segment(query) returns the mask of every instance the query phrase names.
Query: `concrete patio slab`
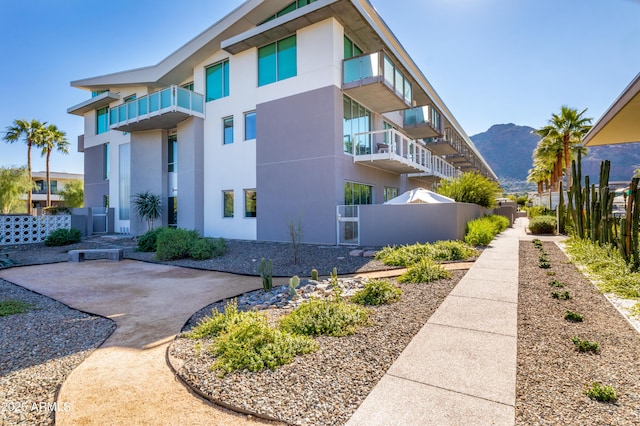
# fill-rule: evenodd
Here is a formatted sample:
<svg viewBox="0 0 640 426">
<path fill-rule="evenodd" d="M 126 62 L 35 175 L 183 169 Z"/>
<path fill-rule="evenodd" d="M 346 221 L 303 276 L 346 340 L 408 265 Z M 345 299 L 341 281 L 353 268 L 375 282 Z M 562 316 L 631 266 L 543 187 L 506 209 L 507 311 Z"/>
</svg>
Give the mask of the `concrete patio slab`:
<svg viewBox="0 0 640 426">
<path fill-rule="evenodd" d="M 388 371 L 390 375 L 511 406 L 515 406 L 516 366 L 516 337 L 476 331 L 428 323 L 414 338 Z"/>
<path fill-rule="evenodd" d="M 457 296 L 491 300 L 514 303 L 518 303 L 518 288 L 512 282 L 492 280 L 492 281 L 473 279 L 465 277 L 454 289 L 450 294 L 452 296 Z"/>
<path fill-rule="evenodd" d="M 346 426 L 386 426 L 393 425 L 416 426 L 448 426 L 471 425 L 485 425 L 508 426 L 512 425 L 515 414 L 514 407 L 466 395 L 392 376 L 385 375 L 359 409 L 348 422 Z"/>
<path fill-rule="evenodd" d="M 517 285 L 518 279 L 518 271 L 516 268 L 515 270 L 506 268 L 501 269 L 497 268 L 487 268 L 480 265 L 474 265 L 474 267 L 468 271 L 464 278 L 469 279 L 479 280 L 487 282 L 492 282 L 497 281 L 501 282 L 514 283 Z"/>
<path fill-rule="evenodd" d="M 517 303 L 490 300 L 465 297 L 450 295 L 445 300 L 431 317 L 427 324 L 434 324 L 499 334 L 516 337 L 517 335 Z"/>
</svg>

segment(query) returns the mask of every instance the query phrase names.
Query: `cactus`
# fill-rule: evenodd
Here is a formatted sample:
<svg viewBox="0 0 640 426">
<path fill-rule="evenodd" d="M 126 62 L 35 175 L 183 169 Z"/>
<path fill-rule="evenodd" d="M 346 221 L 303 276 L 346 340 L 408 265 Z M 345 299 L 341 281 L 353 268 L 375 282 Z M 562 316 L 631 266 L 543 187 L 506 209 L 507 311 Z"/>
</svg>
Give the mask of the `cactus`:
<svg viewBox="0 0 640 426">
<path fill-rule="evenodd" d="M 300 283 L 300 278 L 297 276 L 293 276 L 289 281 L 289 294 L 291 298 L 295 298 L 297 295 L 296 289 Z"/>
<path fill-rule="evenodd" d="M 311 280 L 317 281 L 318 279 L 318 273 L 317 269 L 312 269 L 311 272 Z"/>
<path fill-rule="evenodd" d="M 273 287 L 273 274 L 272 272 L 273 268 L 273 264 L 272 260 L 268 260 L 268 268 L 267 265 L 267 260 L 262 257 L 258 271 L 262 280 L 262 284 L 264 291 L 270 291 Z"/>
<path fill-rule="evenodd" d="M 339 285 L 338 276 L 336 267 L 335 266 L 330 274 L 330 280 L 336 299 L 340 300 L 342 297 L 342 289 Z"/>
</svg>

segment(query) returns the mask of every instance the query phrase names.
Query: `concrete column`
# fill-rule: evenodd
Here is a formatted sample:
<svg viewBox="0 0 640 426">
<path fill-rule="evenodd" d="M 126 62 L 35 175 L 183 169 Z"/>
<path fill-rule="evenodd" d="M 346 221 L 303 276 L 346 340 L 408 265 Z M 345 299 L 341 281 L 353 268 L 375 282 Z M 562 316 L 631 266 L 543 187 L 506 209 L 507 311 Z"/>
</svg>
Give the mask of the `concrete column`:
<svg viewBox="0 0 640 426">
<path fill-rule="evenodd" d="M 178 143 L 178 226 L 182 228 L 199 230 L 200 234 L 204 234 L 204 119 L 193 117 L 179 124 L 177 137 Z"/>
</svg>

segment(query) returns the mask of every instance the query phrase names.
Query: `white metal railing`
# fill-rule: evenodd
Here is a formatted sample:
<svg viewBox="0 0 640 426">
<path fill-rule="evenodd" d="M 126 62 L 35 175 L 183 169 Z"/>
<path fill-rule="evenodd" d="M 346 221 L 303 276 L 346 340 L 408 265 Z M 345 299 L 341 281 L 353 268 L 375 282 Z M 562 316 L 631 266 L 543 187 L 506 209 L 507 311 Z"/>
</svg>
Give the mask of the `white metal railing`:
<svg viewBox="0 0 640 426">
<path fill-rule="evenodd" d="M 10 245 L 19 244 L 36 243 L 44 241 L 50 233 L 59 228 L 70 229 L 71 225 L 71 215 L 49 215 L 39 216 L 17 215 L 0 215 L 0 245 Z"/>
<path fill-rule="evenodd" d="M 359 156 L 365 155 L 369 156 L 376 155 L 370 159 L 388 159 L 407 160 L 419 168 L 428 171 L 431 167 L 431 161 L 432 153 L 420 143 L 404 135 L 395 129 L 385 129 L 376 131 L 357 133 L 353 135 L 352 142 L 353 140 L 352 152 L 354 159 Z"/>
<path fill-rule="evenodd" d="M 110 127 L 115 128 L 129 123 L 146 119 L 169 112 L 179 111 L 204 118 L 204 96 L 190 90 L 174 85 L 164 89 L 124 103 L 115 107 L 110 110 Z"/>
<path fill-rule="evenodd" d="M 459 176 L 460 171 L 456 167 L 449 163 L 441 157 L 434 156 L 432 157 L 433 165 L 432 167 L 433 175 L 436 176 L 447 179 L 453 179 Z"/>
</svg>

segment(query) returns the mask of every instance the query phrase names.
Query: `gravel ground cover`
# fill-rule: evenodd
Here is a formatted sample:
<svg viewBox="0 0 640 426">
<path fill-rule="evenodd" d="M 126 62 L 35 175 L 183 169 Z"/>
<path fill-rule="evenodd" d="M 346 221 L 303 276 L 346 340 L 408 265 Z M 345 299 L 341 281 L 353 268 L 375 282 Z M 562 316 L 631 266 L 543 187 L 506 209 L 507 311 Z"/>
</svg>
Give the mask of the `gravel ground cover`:
<svg viewBox="0 0 640 426">
<path fill-rule="evenodd" d="M 54 407 L 55 393 L 69 373 L 78 365 L 115 330 L 115 323 L 108 319 L 80 312 L 49 298 L 0 279 L 0 300 L 19 300 L 32 305 L 30 312 L 0 317 L 0 396 L 2 425 L 24 424 L 35 425 L 44 425 L 53 424 L 55 410 L 68 410 L 72 408 L 68 402 Z"/>
<path fill-rule="evenodd" d="M 196 341 L 179 336 L 169 349 L 170 361 L 183 380 L 213 401 L 220 402 L 295 425 L 340 425 L 346 422 L 414 336 L 420 329 L 465 273 L 453 270 L 451 278 L 427 284 L 402 284 L 403 296 L 398 303 L 372 308 L 371 325 L 360 329 L 355 335 L 343 337 L 321 337 L 315 338 L 321 348 L 316 352 L 295 358 L 293 362 L 274 371 L 268 369 L 257 373 L 243 371 L 229 374 L 221 378 L 209 368 L 215 359 L 205 350 L 210 342 L 206 340 Z M 223 309 L 223 301 L 205 308 L 194 315 L 183 331 L 187 331 L 202 317 L 209 314 L 213 308 Z M 269 309 L 269 314 L 278 316 L 278 309 Z"/>
<path fill-rule="evenodd" d="M 568 259 L 554 243 L 546 242 L 542 245 L 548 254 L 551 269 L 539 269 L 539 252 L 530 241 L 521 241 L 520 246 L 518 329 L 518 352 L 516 425 L 640 425 L 640 335 Z M 619 397 L 616 403 L 602 403 L 589 399 L 583 391 L 594 382 L 614 386 Z M 600 350 L 598 354 L 579 353 L 572 342 L 573 336 L 600 343 Z M 567 309 L 584 315 L 583 322 L 573 323 L 563 319 Z M 570 292 L 571 300 L 560 300 L 551 298 L 551 291 Z M 549 283 L 554 279 L 564 284 L 565 288 L 552 288 Z"/>
</svg>

